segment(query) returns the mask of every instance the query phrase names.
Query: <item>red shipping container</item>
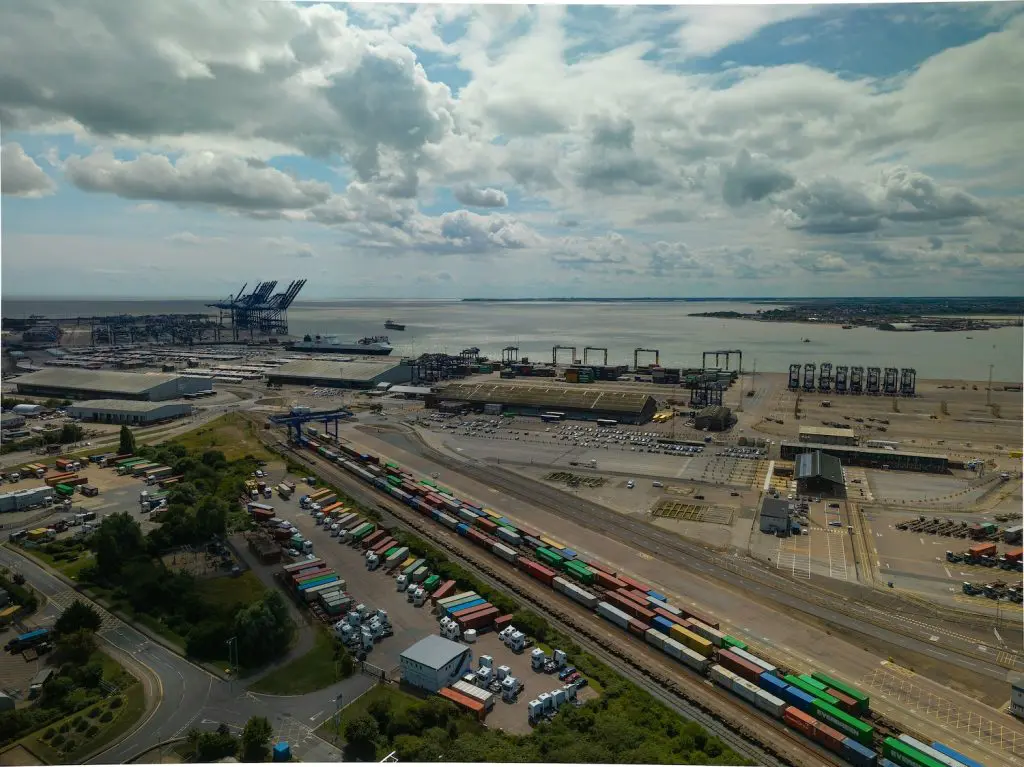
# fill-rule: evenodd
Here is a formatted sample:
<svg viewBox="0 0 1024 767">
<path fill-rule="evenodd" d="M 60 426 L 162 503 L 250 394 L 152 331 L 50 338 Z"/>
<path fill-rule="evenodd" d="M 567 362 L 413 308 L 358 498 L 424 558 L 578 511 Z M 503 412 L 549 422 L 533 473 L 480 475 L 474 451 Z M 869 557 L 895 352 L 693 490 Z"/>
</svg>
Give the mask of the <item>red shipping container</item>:
<svg viewBox="0 0 1024 767">
<path fill-rule="evenodd" d="M 397 541 L 393 538 L 386 538 L 378 543 L 371 549 L 373 553 L 379 555 L 385 552 L 393 546 L 397 545 Z"/>
<path fill-rule="evenodd" d="M 616 578 L 599 570 L 594 570 L 595 578 L 596 583 L 603 588 L 610 590 L 614 590 L 624 588 L 626 585 Z"/>
<path fill-rule="evenodd" d="M 847 737 L 825 724 L 820 722 L 816 722 L 813 737 L 814 740 L 820 743 L 833 752 L 842 753 L 843 741 Z"/>
<path fill-rule="evenodd" d="M 487 610 L 483 611 L 458 619 L 457 622 L 462 631 L 473 629 L 479 630 L 485 627 L 492 625 L 499 612 L 497 608 L 492 607 Z"/>
<path fill-rule="evenodd" d="M 293 582 L 298 583 L 313 577 L 317 577 L 334 571 L 326 565 L 321 565 L 314 568 L 306 570 L 296 573 L 291 576 Z"/>
<path fill-rule="evenodd" d="M 649 624 L 654 617 L 654 613 L 637 604 L 631 600 L 627 599 L 620 594 L 615 592 L 610 592 L 606 594 L 606 599 L 609 603 L 625 612 L 635 618 L 641 619 Z"/>
<path fill-rule="evenodd" d="M 977 544 L 969 548 L 969 552 L 972 557 L 995 556 L 997 552 L 996 544 L 992 543 L 984 543 L 982 544 Z"/>
<path fill-rule="evenodd" d="M 789 707 L 784 710 L 783 717 L 784 723 L 800 732 L 809 738 L 814 738 L 814 726 L 816 722 L 812 717 L 805 713 L 794 707 Z"/>
<path fill-rule="evenodd" d="M 274 531 L 274 538 L 279 541 L 287 540 L 292 537 L 292 533 L 287 529 L 279 528 Z"/>
<path fill-rule="evenodd" d="M 555 572 L 531 560 L 521 559 L 518 560 L 520 569 L 540 581 L 550 586 L 555 576 Z"/>
<path fill-rule="evenodd" d="M 384 538 L 387 534 L 385 530 L 377 530 L 365 538 L 360 545 L 365 549 L 371 548 L 378 542 Z"/>
<path fill-rule="evenodd" d="M 1016 548 L 1006 552 L 1005 555 L 1006 560 L 1012 562 L 1020 562 L 1024 553 L 1024 549 L 1020 548 Z"/>
<path fill-rule="evenodd" d="M 724 667 L 752 683 L 757 684 L 760 676 L 764 669 L 741 658 L 726 650 L 720 650 L 718 656 L 720 665 Z"/>
<path fill-rule="evenodd" d="M 687 621 L 677 616 L 662 608 L 658 608 L 654 608 L 654 613 L 658 616 L 662 617 L 688 630 L 691 630 L 691 624 Z"/>
<path fill-rule="evenodd" d="M 473 614 L 493 607 L 490 603 L 485 602 L 453 613 L 449 616 L 456 620 L 457 620 L 461 617 L 470 616 Z"/>
<path fill-rule="evenodd" d="M 257 509 L 253 509 L 252 515 L 256 520 L 261 522 L 271 520 L 274 516 L 274 512 L 271 510 Z"/>
<path fill-rule="evenodd" d="M 628 586 L 645 594 L 653 589 L 650 586 L 621 574 L 620 573 L 617 577 Z"/>
<path fill-rule="evenodd" d="M 634 590 L 628 590 L 625 595 L 642 605 L 649 605 L 649 598 L 645 593 Z"/>
<path fill-rule="evenodd" d="M 711 628 L 718 630 L 720 626 L 719 622 L 708 616 L 689 608 L 680 606 L 679 608 L 684 615 L 708 626 Z"/>
<path fill-rule="evenodd" d="M 489 533 L 493 533 L 497 531 L 498 525 L 489 519 L 478 517 L 474 524 L 483 530 Z"/>
<path fill-rule="evenodd" d="M 496 619 L 494 623 L 496 631 L 502 629 L 511 623 L 513 618 L 512 614 L 507 614 Z"/>
<path fill-rule="evenodd" d="M 627 625 L 627 629 L 630 633 L 642 638 L 648 629 L 647 625 L 634 618 L 629 620 Z"/>
<path fill-rule="evenodd" d="M 452 580 L 448 580 L 441 585 L 431 596 L 431 600 L 435 605 L 438 600 L 451 596 L 456 586 L 456 581 Z"/>
<path fill-rule="evenodd" d="M 859 714 L 857 703 L 850 697 L 836 690 L 830 688 L 825 691 L 839 701 L 839 708 L 845 712 L 858 718 Z"/>
<path fill-rule="evenodd" d="M 611 576 L 615 576 L 615 571 L 608 566 L 592 560 L 585 560 L 584 563 L 591 569 L 595 571 L 599 571 Z"/>
<path fill-rule="evenodd" d="M 486 712 L 485 706 L 482 702 L 451 688 L 442 688 L 438 693 L 440 697 L 444 697 L 458 706 L 471 712 L 481 721 L 485 718 Z"/>
<path fill-rule="evenodd" d="M 539 539 L 541 534 L 537 531 L 520 524 L 517 524 L 517 528 L 519 532 L 522 536 L 527 536 Z"/>
</svg>

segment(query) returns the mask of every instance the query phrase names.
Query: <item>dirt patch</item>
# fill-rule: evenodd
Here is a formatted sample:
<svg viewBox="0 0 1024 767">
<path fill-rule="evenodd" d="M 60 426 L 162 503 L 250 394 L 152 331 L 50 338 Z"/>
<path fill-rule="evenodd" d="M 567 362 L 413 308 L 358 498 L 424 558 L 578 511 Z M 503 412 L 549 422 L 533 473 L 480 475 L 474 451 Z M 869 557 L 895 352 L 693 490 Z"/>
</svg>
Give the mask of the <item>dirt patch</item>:
<svg viewBox="0 0 1024 767">
<path fill-rule="evenodd" d="M 36 765 L 45 765 L 43 761 L 22 745 L 16 745 L 0 753 L 0 765 L 9 766 L 33 767 Z"/>
</svg>

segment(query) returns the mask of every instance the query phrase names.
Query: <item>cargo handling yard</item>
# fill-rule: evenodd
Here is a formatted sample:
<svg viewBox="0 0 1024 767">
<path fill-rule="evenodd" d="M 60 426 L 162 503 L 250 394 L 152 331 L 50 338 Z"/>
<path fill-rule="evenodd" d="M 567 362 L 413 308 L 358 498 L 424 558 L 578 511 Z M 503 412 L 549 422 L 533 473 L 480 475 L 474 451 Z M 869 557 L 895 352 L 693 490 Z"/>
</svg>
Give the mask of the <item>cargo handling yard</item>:
<svg viewBox="0 0 1024 767">
<path fill-rule="evenodd" d="M 519 359 L 516 347 L 507 347 L 500 362 L 486 360 L 475 350 L 414 358 L 325 359 L 255 344 L 182 348 L 154 345 L 70 350 L 38 371 L 4 382 L 20 398 L 109 396 L 163 399 L 161 391 L 192 382 L 190 428 L 232 410 L 250 421 L 268 448 L 306 467 L 336 492 L 381 515 L 377 521 L 332 502 L 323 523 L 345 526 L 341 540 L 365 540 L 387 569 L 419 563 L 391 538 L 410 532 L 496 589 L 512 595 L 681 714 L 711 729 L 733 749 L 760 764 L 958 764 L 1017 765 L 1024 756 L 1024 727 L 1009 712 L 1014 673 L 1024 669 L 1020 599 L 1021 406 L 1019 383 L 921 379 L 912 368 L 854 364 L 820 355 L 792 362 L 788 374 L 747 370 L 740 350 L 710 350 L 694 368 L 663 368 L 658 349 L 636 348 L 630 365 L 608 365 L 607 349 L 554 346 L 549 364 Z M 320 566 L 305 573 L 303 600 L 325 623 L 337 618 L 340 573 Z M 489 633 L 502 617 L 487 604 L 470 602 L 460 628 Z M 249 510 L 262 528 L 277 518 L 255 503 Z M 107 371 L 110 366 L 160 369 L 161 375 Z M 271 537 L 289 536 L 299 555 L 306 541 L 277 529 Z M 425 599 L 449 598 L 437 579 Z M 178 427 L 165 424 L 154 435 L 167 440 Z M 27 468 L 30 456 L 11 454 L 6 460 Z M 117 428 L 109 421 L 94 428 L 113 437 Z M 296 591 L 295 576 L 281 576 L 285 590 Z"/>
<path fill-rule="evenodd" d="M 959 717 L 980 721 L 986 743 L 962 739 L 901 702 L 875 699 L 831 669 L 838 659 L 824 652 L 797 660 L 777 646 L 761 646 L 757 628 L 743 639 L 727 633 L 722 622 L 684 598 L 676 599 L 635 577 L 636 563 L 627 572 L 545 533 L 556 525 L 521 521 L 517 499 L 564 519 L 586 519 L 586 528 L 628 545 L 646 563 L 665 562 L 728 582 L 731 589 L 765 593 L 793 618 L 816 631 L 822 626 L 891 643 L 895 652 L 932 652 L 941 664 L 951 653 L 933 648 L 939 633 L 978 643 L 972 656 L 965 645 L 957 648 L 963 662 L 994 679 L 1004 678 L 1008 669 L 979 652 L 992 625 L 986 617 L 955 609 L 942 610 L 880 591 L 852 588 L 840 599 L 817 584 L 796 584 L 762 568 L 751 568 L 643 523 L 631 523 L 615 512 L 544 486 L 453 457 L 404 425 L 379 423 L 346 429 L 344 436 L 330 438 L 313 428 L 286 443 L 265 431 L 267 444 L 290 451 L 336 488 L 385 514 L 383 524 L 408 529 L 549 616 L 619 668 L 698 721 L 722 721 L 753 742 L 771 745 L 776 758 L 793 763 L 932 764 L 939 736 L 969 752 L 984 754 L 987 764 L 1016 763 L 1020 736 L 1009 716 L 987 718 L 968 709 L 973 702 L 961 695 Z M 929 682 L 889 660 L 882 671 L 928 688 Z M 473 498 L 444 486 L 475 487 Z M 743 615 L 730 624 L 757 624 L 756 617 Z M 587 540 L 587 551 L 603 551 L 593 538 Z M 493 511 L 478 499 L 485 497 L 504 511 Z M 446 470 L 444 485 L 437 480 L 434 468 Z M 955 661 L 946 680 L 958 678 Z M 346 521 L 357 529 L 365 519 Z"/>
</svg>

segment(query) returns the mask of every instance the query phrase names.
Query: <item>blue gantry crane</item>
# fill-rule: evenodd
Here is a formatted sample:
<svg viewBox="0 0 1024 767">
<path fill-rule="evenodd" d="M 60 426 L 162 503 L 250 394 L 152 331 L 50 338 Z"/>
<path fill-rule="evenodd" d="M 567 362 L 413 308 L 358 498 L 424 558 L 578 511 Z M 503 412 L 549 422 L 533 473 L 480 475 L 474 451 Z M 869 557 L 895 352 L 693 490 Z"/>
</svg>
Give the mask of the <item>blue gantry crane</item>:
<svg viewBox="0 0 1024 767">
<path fill-rule="evenodd" d="M 307 408 L 293 408 L 289 414 L 275 415 L 269 418 L 270 422 L 277 426 L 284 425 L 289 429 L 289 438 L 297 442 L 301 438 L 303 424 L 324 422 L 324 433 L 338 440 L 338 421 L 347 420 L 354 417 L 354 413 L 350 409 L 338 407 L 323 411 L 313 411 Z M 330 430 L 329 426 L 333 426 L 333 434 Z M 291 434 L 294 429 L 294 438 Z"/>
</svg>

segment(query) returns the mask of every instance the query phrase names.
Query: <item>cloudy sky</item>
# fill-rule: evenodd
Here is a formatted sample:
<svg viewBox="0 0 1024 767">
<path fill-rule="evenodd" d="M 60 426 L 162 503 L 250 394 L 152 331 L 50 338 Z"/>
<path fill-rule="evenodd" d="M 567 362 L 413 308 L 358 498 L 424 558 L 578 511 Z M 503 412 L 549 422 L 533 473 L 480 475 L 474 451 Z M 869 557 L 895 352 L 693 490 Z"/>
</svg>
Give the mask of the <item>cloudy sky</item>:
<svg viewBox="0 0 1024 767">
<path fill-rule="evenodd" d="M 692 7 L 324 5 L 212 0 L 31 0 L 0 9 L 0 129 L 2 133 L 2 295 L 221 296 L 254 279 L 310 278 L 302 298 L 520 296 L 1018 295 L 1024 279 L 1024 4 Z"/>
</svg>

